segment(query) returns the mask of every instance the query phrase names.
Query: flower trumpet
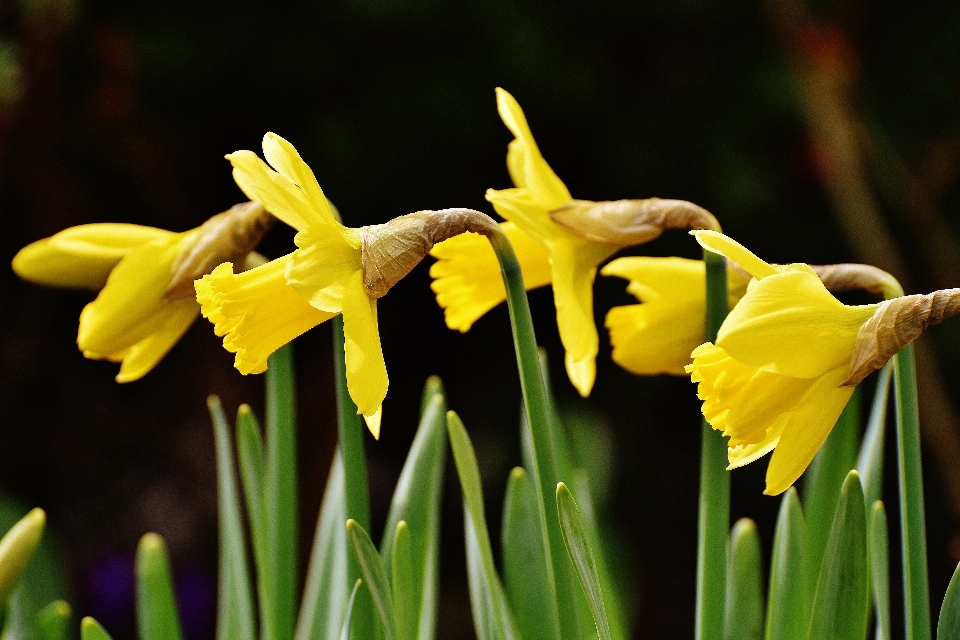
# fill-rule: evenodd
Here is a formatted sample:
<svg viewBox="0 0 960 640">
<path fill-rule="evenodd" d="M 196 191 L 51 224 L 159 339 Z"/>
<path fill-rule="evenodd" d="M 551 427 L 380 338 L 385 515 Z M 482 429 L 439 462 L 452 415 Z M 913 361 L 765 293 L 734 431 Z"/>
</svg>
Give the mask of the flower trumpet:
<svg viewBox="0 0 960 640">
<path fill-rule="evenodd" d="M 180 233 L 140 225 L 100 223 L 73 227 L 24 247 L 13 259 L 12 268 L 22 279 L 48 286 L 100 290 L 99 295 L 81 312 L 77 343 L 86 358 L 122 362 L 116 381 L 122 383 L 137 380 L 150 371 L 183 335 L 198 315 L 199 307 L 189 292 L 192 282 L 224 259 L 246 260 L 273 219 L 258 202 L 239 204 L 212 218 L 199 228 Z"/>
<path fill-rule="evenodd" d="M 565 350 L 565 364 L 569 379 L 581 395 L 588 396 L 594 383 L 599 340 L 593 317 L 592 285 L 599 265 L 621 248 L 650 241 L 667 228 L 719 229 L 714 217 L 700 207 L 684 201 L 656 199 L 595 202 L 573 199 L 567 188 L 542 157 L 519 103 L 507 91 L 497 88 L 498 114 L 516 138 L 508 145 L 507 166 L 515 188 L 487 191 L 486 198 L 506 221 L 500 225 L 517 252 L 526 289 L 552 284 L 559 331 Z M 486 243 L 468 234 L 441 243 L 430 253 L 439 260 L 430 269 L 438 304 L 444 309 L 448 328 L 466 332 L 482 315 L 505 300 L 505 292 L 493 251 Z"/>
</svg>

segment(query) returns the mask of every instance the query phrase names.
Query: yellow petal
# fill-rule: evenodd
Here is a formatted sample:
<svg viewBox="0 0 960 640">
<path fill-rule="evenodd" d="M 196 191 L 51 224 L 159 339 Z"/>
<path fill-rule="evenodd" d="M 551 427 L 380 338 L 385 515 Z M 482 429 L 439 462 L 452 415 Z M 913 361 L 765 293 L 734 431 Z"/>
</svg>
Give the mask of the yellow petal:
<svg viewBox="0 0 960 640">
<path fill-rule="evenodd" d="M 828 292 L 818 277 L 807 271 L 787 271 L 758 281 L 731 312 L 721 327 L 717 341 L 731 356 L 748 365 L 796 377 L 813 378 L 849 361 L 859 328 L 872 314 L 877 305 L 845 306 Z"/>
<path fill-rule="evenodd" d="M 347 384 L 350 396 L 358 408 L 358 413 L 367 416 L 375 416 L 379 410 L 388 389 L 388 379 L 379 337 L 376 314 L 376 301 L 368 297 L 362 285 L 362 271 L 356 271 L 350 279 L 343 293 L 343 313 L 345 344 L 345 357 Z"/>
<path fill-rule="evenodd" d="M 783 431 L 767 469 L 765 495 L 778 495 L 791 486 L 800 476 L 810 463 L 832 429 L 840 414 L 852 395 L 854 387 L 839 387 L 840 382 L 847 376 L 849 367 L 838 367 L 817 379 L 799 400 L 795 409 L 784 426 Z"/>
<path fill-rule="evenodd" d="M 549 217 L 549 209 L 536 200 L 530 190 L 518 188 L 500 190 L 488 189 L 485 195 L 486 199 L 492 203 L 497 213 L 505 219 L 514 223 L 522 230 L 545 245 L 556 238 L 568 239 L 572 241 L 580 239 L 556 225 Z"/>
<path fill-rule="evenodd" d="M 704 304 L 702 299 L 658 297 L 642 304 L 616 307 L 608 312 L 605 323 L 613 349 L 612 358 L 617 364 L 637 375 L 656 375 L 661 374 L 684 375 L 685 366 L 691 362 L 690 352 L 702 341 L 704 334 Z"/>
<path fill-rule="evenodd" d="M 286 284 L 284 274 L 290 254 L 245 272 L 234 274 L 230 263 L 221 264 L 211 273 L 194 283 L 203 316 L 213 323 L 216 335 L 224 337 L 224 349 L 236 353 L 235 366 L 243 375 L 266 371 L 268 358 L 276 349 L 337 314 L 316 310 Z"/>
<path fill-rule="evenodd" d="M 614 252 L 616 248 L 582 241 L 577 243 L 556 242 L 549 249 L 552 271 L 552 281 L 559 333 L 565 349 L 568 375 L 580 394 L 585 397 L 589 395 L 594 381 L 594 360 L 598 351 L 599 339 L 594 321 L 592 288 L 598 264 Z"/>
<path fill-rule="evenodd" d="M 506 295 L 498 261 L 488 239 L 474 233 L 465 233 L 436 244 L 430 254 L 439 260 L 430 267 L 430 276 L 434 279 L 431 285 L 438 303 L 444 310 L 446 324 L 450 329 L 466 332 L 471 328 L 472 324 L 492 308 L 505 301 Z M 521 267 L 525 288 L 530 290 L 550 283 L 551 272 L 547 254 L 542 245 L 511 222 L 505 222 L 500 225 L 514 249 Z"/>
<path fill-rule="evenodd" d="M 543 158 L 534 139 L 522 110 L 511 94 L 501 88 L 496 89 L 498 111 L 504 123 L 516 138 L 508 147 L 508 168 L 515 185 L 528 189 L 539 204 L 549 210 L 561 207 L 571 199 L 570 193 Z"/>
<path fill-rule="evenodd" d="M 138 225 L 101 223 L 71 227 L 52 236 L 33 243 L 20 250 L 13 259 L 12 268 L 17 275 L 26 280 L 48 286 L 99 289 L 103 287 L 111 270 L 132 250 L 149 242 L 175 236 L 173 232 Z"/>
<path fill-rule="evenodd" d="M 630 280 L 627 291 L 643 302 L 648 302 L 660 296 L 667 296 L 672 299 L 683 298 L 701 301 L 705 299 L 705 268 L 702 260 L 693 260 L 676 257 L 665 257 L 634 256 L 618 258 L 605 265 L 601 271 L 601 275 L 621 277 Z"/>
<path fill-rule="evenodd" d="M 379 439 L 382 416 L 382 405 L 371 415 L 363 415 L 365 423 L 375 439 Z"/>
<path fill-rule="evenodd" d="M 199 314 L 200 306 L 193 300 L 182 300 L 174 303 L 169 303 L 163 324 L 160 329 L 131 347 L 121 358 L 122 364 L 116 380 L 119 384 L 138 380 L 151 370 L 181 338 Z"/>
<path fill-rule="evenodd" d="M 299 187 L 304 193 L 315 214 L 330 224 L 339 224 L 330 209 L 328 202 L 311 169 L 303 160 L 293 145 L 279 135 L 269 132 L 264 136 L 263 143 L 264 156 L 269 164 L 281 175 Z"/>
<path fill-rule="evenodd" d="M 362 270 L 360 231 L 337 225 L 319 223 L 311 226 L 297 234 L 295 241 L 299 249 L 293 253 L 287 267 L 286 275 L 287 283 L 297 291 L 301 297 L 320 310 L 335 313 L 341 310 L 345 288 L 348 282 L 358 270 Z"/>
<path fill-rule="evenodd" d="M 755 444 L 769 441 L 773 425 L 783 416 L 793 411 L 798 401 L 807 391 L 813 383 L 813 379 L 795 378 L 757 369 L 754 374 L 740 389 L 731 405 L 726 421 L 724 434 L 731 438 L 727 446 L 734 447 L 745 444 Z"/>
<path fill-rule="evenodd" d="M 304 191 L 289 179 L 273 170 L 250 150 L 240 150 L 226 156 L 233 166 L 233 176 L 237 184 L 248 198 L 261 202 L 268 211 L 287 224 L 298 230 L 303 230 L 313 223 L 323 221 L 323 216 L 310 201 Z"/>
<path fill-rule="evenodd" d="M 755 278 L 759 280 L 779 272 L 775 267 L 765 262 L 740 244 L 721 233 L 711 230 L 694 230 L 690 232 L 705 249 L 722 255 L 737 263 Z"/>
<path fill-rule="evenodd" d="M 128 253 L 112 271 L 103 289 L 95 300 L 86 306 L 81 313 L 77 344 L 81 350 L 101 354 L 114 354 L 129 348 L 162 328 L 172 303 L 163 302 L 161 298 L 171 280 L 173 263 L 191 232 L 183 234 L 174 234 L 148 243 Z"/>
<path fill-rule="evenodd" d="M 775 449 L 779 441 L 779 434 L 782 433 L 782 425 L 785 421 L 786 415 L 783 419 L 779 420 L 775 426 L 775 430 L 776 436 L 771 436 L 756 444 L 748 444 L 742 445 L 728 449 L 728 460 L 729 464 L 727 470 L 738 468 L 755 461 Z"/>
</svg>

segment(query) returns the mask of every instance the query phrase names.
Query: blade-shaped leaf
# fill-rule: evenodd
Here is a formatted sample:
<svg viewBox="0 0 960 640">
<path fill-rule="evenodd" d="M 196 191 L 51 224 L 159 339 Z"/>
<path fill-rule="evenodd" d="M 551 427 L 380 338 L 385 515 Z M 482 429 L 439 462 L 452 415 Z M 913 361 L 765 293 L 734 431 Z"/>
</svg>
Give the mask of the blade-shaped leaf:
<svg viewBox="0 0 960 640">
<path fill-rule="evenodd" d="M 851 471 L 842 487 L 823 560 L 814 601 L 810 633 L 810 639 L 829 638 L 833 640 L 861 640 L 866 636 L 868 605 L 868 593 L 866 519 L 862 490 L 857 472 Z"/>
<path fill-rule="evenodd" d="M 414 585 L 414 573 L 412 559 L 410 530 L 405 521 L 400 521 L 396 527 L 391 558 L 391 571 L 392 591 L 394 598 L 394 612 L 399 640 L 411 640 L 416 637 L 417 629 L 415 592 Z"/>
<path fill-rule="evenodd" d="M 610 631 L 596 564 L 585 524 L 579 509 L 569 489 L 562 482 L 557 485 L 557 503 L 559 522 L 565 545 L 589 605 L 600 640 L 610 640 Z"/>
<path fill-rule="evenodd" d="M 265 562 L 267 545 L 266 534 L 266 521 L 264 511 L 264 493 L 265 467 L 262 435 L 259 423 L 249 405 L 241 405 L 238 410 L 236 429 L 237 453 L 239 472 L 243 489 L 246 507 L 250 524 L 252 547 L 259 567 Z"/>
<path fill-rule="evenodd" d="M 347 534 L 343 523 L 345 519 L 345 500 L 343 462 L 338 448 L 329 473 L 317 523 L 297 625 L 296 640 L 324 640 L 337 636 L 343 627 L 344 609 L 347 598 Z"/>
<path fill-rule="evenodd" d="M 871 505 L 882 498 L 883 468 L 887 410 L 892 377 L 893 365 L 892 360 L 879 371 L 876 389 L 863 441 L 857 462 L 857 469 L 860 474 L 864 491 L 865 503 Z"/>
<path fill-rule="evenodd" d="M 728 561 L 725 607 L 724 638 L 728 640 L 761 640 L 764 629 L 764 616 L 760 541 L 755 523 L 751 520 L 745 518 L 737 521 L 731 531 Z"/>
<path fill-rule="evenodd" d="M 81 640 L 112 640 L 111 636 L 106 631 L 94 618 L 88 616 L 82 619 L 81 624 Z"/>
<path fill-rule="evenodd" d="M 559 630 L 551 626 L 552 618 L 543 616 L 543 612 L 548 610 L 555 597 L 550 581 L 543 539 L 546 534 L 540 524 L 536 509 L 536 490 L 529 476 L 523 468 L 517 467 L 510 474 L 505 497 L 501 532 L 505 591 L 519 631 L 524 640 L 555 640 L 559 635 Z"/>
<path fill-rule="evenodd" d="M 33 635 L 34 640 L 63 640 L 66 636 L 72 612 L 70 605 L 62 599 L 49 604 L 38 613 L 34 622 Z"/>
<path fill-rule="evenodd" d="M 860 408 L 861 396 L 858 387 L 848 402 L 827 439 L 804 475 L 803 500 L 808 536 L 809 553 L 815 572 L 819 570 L 830 532 L 841 488 L 849 471 L 855 468 L 860 440 Z"/>
<path fill-rule="evenodd" d="M 41 509 L 35 508 L 15 524 L 0 540 L 0 608 L 6 602 L 17 587 L 29 564 L 39 543 L 45 526 L 46 518 L 45 512 Z"/>
<path fill-rule="evenodd" d="M 362 579 L 357 579 L 351 593 L 348 601 L 344 620 L 339 637 L 342 640 L 350 640 L 350 632 L 355 599 L 359 588 L 362 584 Z"/>
<path fill-rule="evenodd" d="M 465 535 L 467 539 L 467 560 L 471 594 L 471 602 L 477 634 L 483 640 L 489 639 L 501 640 L 507 637 L 505 620 L 510 617 L 506 612 L 506 604 L 495 568 L 485 516 L 480 474 L 474 450 L 463 424 L 454 411 L 447 411 L 447 428 L 464 499 L 465 519 Z"/>
<path fill-rule="evenodd" d="M 946 592 L 941 608 L 937 628 L 937 640 L 952 640 L 960 637 L 960 566 L 959 564 L 953 575 Z"/>
<path fill-rule="evenodd" d="M 430 377 L 424 391 L 423 411 L 418 429 L 394 492 L 384 531 L 381 554 L 387 567 L 391 566 L 393 540 L 399 521 L 406 521 L 409 526 L 413 584 L 411 594 L 415 607 L 413 624 L 417 632 L 414 637 L 424 640 L 433 639 L 436 620 L 439 578 L 440 526 L 441 503 L 446 453 L 446 408 L 442 385 L 437 377 Z"/>
<path fill-rule="evenodd" d="M 806 525 L 797 491 L 792 486 L 784 495 L 780 508 L 774 537 L 769 584 L 765 636 L 766 640 L 792 640 L 805 638 L 808 631 L 814 586 L 813 587 L 808 553 Z"/>
<path fill-rule="evenodd" d="M 293 637 L 295 616 L 297 525 L 296 461 L 296 411 L 292 345 L 288 344 L 280 348 L 269 357 L 269 364 L 265 377 L 266 433 L 264 499 L 264 510 L 266 517 L 267 567 L 258 567 L 258 580 L 262 576 L 269 579 L 271 602 L 261 603 L 261 611 L 265 613 L 265 619 L 273 624 L 269 638 L 273 640 L 288 640 Z"/>
<path fill-rule="evenodd" d="M 254 618 L 254 607 L 252 598 L 244 532 L 234 467 L 234 455 L 227 421 L 218 397 L 212 396 L 207 400 L 214 431 L 218 484 L 219 556 L 217 640 L 251 640 L 255 639 Z"/>
<path fill-rule="evenodd" d="M 141 640 L 178 640 L 182 637 L 168 556 L 165 544 L 159 534 L 149 533 L 142 537 L 138 546 L 136 560 L 137 594 L 137 617 L 138 635 Z"/>
<path fill-rule="evenodd" d="M 394 604 L 390 584 L 383 561 L 365 530 L 355 520 L 348 520 L 346 526 L 349 538 L 356 557 L 360 565 L 364 580 L 368 588 L 383 625 L 387 640 L 398 640 L 396 621 L 394 615 Z"/>
<path fill-rule="evenodd" d="M 870 515 L 871 519 L 868 534 L 870 569 L 874 606 L 876 617 L 876 640 L 889 640 L 891 636 L 890 623 L 888 526 L 884 504 L 878 500 L 873 503 Z"/>
</svg>

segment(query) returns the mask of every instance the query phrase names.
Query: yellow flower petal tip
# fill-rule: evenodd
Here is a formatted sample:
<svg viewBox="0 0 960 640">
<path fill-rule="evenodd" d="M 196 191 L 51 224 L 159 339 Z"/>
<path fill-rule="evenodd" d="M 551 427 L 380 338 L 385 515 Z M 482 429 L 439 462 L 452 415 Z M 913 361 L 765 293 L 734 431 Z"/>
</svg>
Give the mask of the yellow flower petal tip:
<svg viewBox="0 0 960 640">
<path fill-rule="evenodd" d="M 595 358 L 590 358 L 578 361 L 572 359 L 568 352 L 565 361 L 566 369 L 569 379 L 578 392 L 583 397 L 588 397 L 594 384 L 596 375 L 596 369 Z"/>
<path fill-rule="evenodd" d="M 381 404 L 373 414 L 363 416 L 366 425 L 369 430 L 375 439 L 375 440 L 379 440 L 382 415 L 382 406 Z"/>
</svg>

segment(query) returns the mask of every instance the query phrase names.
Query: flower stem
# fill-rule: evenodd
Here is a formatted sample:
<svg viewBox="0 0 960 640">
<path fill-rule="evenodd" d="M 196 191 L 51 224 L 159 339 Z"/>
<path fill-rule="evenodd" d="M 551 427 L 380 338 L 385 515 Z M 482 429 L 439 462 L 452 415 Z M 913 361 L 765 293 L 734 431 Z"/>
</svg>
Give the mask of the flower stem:
<svg viewBox="0 0 960 640">
<path fill-rule="evenodd" d="M 695 634 L 696 640 L 715 640 L 723 637 L 727 543 L 730 513 L 730 479 L 727 470 L 727 447 L 720 432 L 714 430 L 704 419 L 702 426 L 697 555 L 697 584 Z M 728 299 L 726 277 L 726 263 L 725 258 L 704 249 L 704 258 L 706 269 L 706 288 L 705 339 L 713 342 L 728 311 Z"/>
<path fill-rule="evenodd" d="M 370 514 L 367 472 L 363 437 L 364 427 L 348 391 L 346 376 L 343 319 L 341 314 L 333 319 L 333 341 L 338 428 L 338 435 L 344 470 L 345 513 L 344 521 L 352 519 L 367 531 L 370 527 Z M 352 637 L 364 638 L 371 637 L 370 620 L 372 612 L 367 589 L 363 589 L 357 593 L 352 620 Z M 362 578 L 360 566 L 354 553 L 347 552 L 347 578 L 350 585 Z"/>
<path fill-rule="evenodd" d="M 927 571 L 925 527 L 916 375 L 913 345 L 911 343 L 895 356 L 895 400 L 897 415 L 897 448 L 904 594 L 905 636 L 908 640 L 928 640 L 931 636 L 931 625 Z"/>
<path fill-rule="evenodd" d="M 556 591 L 555 608 L 545 614 L 557 621 L 563 638 L 577 637 L 576 594 L 557 517 L 556 487 L 559 482 L 555 449 L 549 427 L 549 413 L 533 325 L 519 263 L 515 253 L 505 234 L 496 226 L 487 236 L 498 258 L 504 283 L 516 352 L 528 429 L 533 451 L 534 470 L 532 474 L 538 489 L 537 514 L 547 534 L 545 554 L 548 559 L 548 575 Z"/>
</svg>

